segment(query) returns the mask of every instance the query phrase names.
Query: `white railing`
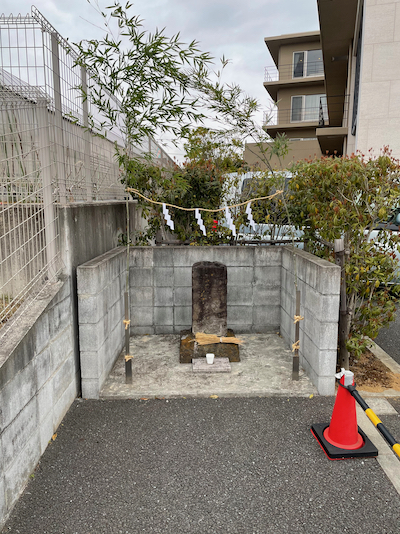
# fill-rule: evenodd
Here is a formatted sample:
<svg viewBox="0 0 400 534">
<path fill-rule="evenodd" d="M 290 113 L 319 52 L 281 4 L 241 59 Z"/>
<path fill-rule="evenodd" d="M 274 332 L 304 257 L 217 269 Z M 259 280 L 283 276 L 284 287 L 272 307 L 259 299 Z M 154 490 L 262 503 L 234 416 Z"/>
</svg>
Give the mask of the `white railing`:
<svg viewBox="0 0 400 534">
<path fill-rule="evenodd" d="M 301 68 L 300 71 L 297 65 L 291 64 L 280 65 L 278 69 L 275 65 L 271 66 L 266 66 L 264 69 L 264 82 L 268 83 L 271 82 L 295 80 L 309 79 L 324 76 L 323 66 L 322 62 L 309 62 L 307 65 L 307 69 Z"/>
</svg>

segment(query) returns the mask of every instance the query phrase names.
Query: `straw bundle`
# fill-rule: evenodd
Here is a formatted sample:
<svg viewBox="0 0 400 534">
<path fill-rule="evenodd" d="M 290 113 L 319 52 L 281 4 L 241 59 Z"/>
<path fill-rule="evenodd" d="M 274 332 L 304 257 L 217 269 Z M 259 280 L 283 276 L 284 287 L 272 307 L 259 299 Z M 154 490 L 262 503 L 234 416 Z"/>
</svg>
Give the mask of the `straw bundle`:
<svg viewBox="0 0 400 534">
<path fill-rule="evenodd" d="M 195 340 L 199 345 L 206 345 L 218 343 L 225 343 L 242 344 L 244 340 L 234 337 L 220 337 L 216 335 L 210 334 L 200 333 L 196 333 Z"/>
</svg>

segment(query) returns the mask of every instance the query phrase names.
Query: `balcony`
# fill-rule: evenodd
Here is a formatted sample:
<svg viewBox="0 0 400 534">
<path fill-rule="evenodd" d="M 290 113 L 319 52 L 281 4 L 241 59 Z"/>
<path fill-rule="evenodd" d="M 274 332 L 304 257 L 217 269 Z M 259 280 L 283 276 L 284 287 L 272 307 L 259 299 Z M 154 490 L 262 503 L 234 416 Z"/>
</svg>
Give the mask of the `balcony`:
<svg viewBox="0 0 400 534">
<path fill-rule="evenodd" d="M 264 112 L 263 126 L 291 125 L 299 123 L 310 123 L 322 127 L 331 125 L 334 126 L 347 126 L 349 103 L 349 95 L 339 95 L 337 96 L 330 96 L 318 106 L 307 106 L 300 109 L 288 108 L 280 108 L 279 105 L 273 105 L 268 111 Z"/>
<path fill-rule="evenodd" d="M 289 81 L 287 80 L 319 77 L 324 76 L 324 70 L 322 60 L 317 62 L 308 62 L 305 66 L 301 63 L 282 65 L 278 69 L 275 65 L 271 66 L 266 66 L 264 70 L 264 82 Z"/>
<path fill-rule="evenodd" d="M 263 128 L 271 137 L 275 138 L 278 133 L 293 133 L 297 130 L 303 130 L 312 129 L 319 142 L 322 153 L 340 153 L 343 145 L 343 140 L 347 136 L 347 132 L 349 109 L 349 95 L 339 95 L 337 96 L 328 96 L 325 102 L 321 102 L 322 105 L 312 107 L 305 106 L 287 109 L 282 109 L 277 106 L 272 107 L 269 111 L 264 114 L 264 121 Z"/>
<path fill-rule="evenodd" d="M 322 105 L 312 107 L 304 105 L 302 107 L 282 108 L 278 106 L 274 106 L 264 114 L 264 121 L 263 128 L 272 137 L 276 137 L 276 133 L 286 133 L 289 131 L 312 128 L 317 130 L 317 136 L 325 137 L 328 133 L 332 136 L 339 135 L 343 137 L 343 132 L 347 130 L 349 107 L 349 95 L 339 95 L 337 96 L 328 96 L 326 100 L 321 102 Z M 326 130 L 326 135 L 323 131 Z"/>
<path fill-rule="evenodd" d="M 311 125 L 315 127 L 329 125 L 329 121 L 327 113 L 324 109 L 320 117 L 320 108 L 316 107 L 298 110 L 290 109 L 279 109 L 276 107 L 269 112 L 264 112 L 264 127 L 268 128 L 272 126 L 287 127 L 307 127 L 307 125 Z"/>
<path fill-rule="evenodd" d="M 322 85 L 324 81 L 324 75 L 322 62 L 313 62 L 305 65 L 301 64 L 295 64 L 281 65 L 278 70 L 276 66 L 266 66 L 264 72 L 264 86 L 274 101 L 277 101 L 277 94 L 279 89 L 295 85 L 296 87 L 303 86 Z"/>
</svg>

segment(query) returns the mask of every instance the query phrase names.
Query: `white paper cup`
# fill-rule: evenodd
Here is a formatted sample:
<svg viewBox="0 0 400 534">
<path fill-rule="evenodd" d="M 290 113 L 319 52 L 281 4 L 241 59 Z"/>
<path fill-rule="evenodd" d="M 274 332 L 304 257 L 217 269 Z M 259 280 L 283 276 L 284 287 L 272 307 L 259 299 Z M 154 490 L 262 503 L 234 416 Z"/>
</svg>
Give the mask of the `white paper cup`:
<svg viewBox="0 0 400 534">
<path fill-rule="evenodd" d="M 214 362 L 214 354 L 212 353 L 207 353 L 206 356 L 206 360 L 208 364 L 213 364 Z"/>
</svg>

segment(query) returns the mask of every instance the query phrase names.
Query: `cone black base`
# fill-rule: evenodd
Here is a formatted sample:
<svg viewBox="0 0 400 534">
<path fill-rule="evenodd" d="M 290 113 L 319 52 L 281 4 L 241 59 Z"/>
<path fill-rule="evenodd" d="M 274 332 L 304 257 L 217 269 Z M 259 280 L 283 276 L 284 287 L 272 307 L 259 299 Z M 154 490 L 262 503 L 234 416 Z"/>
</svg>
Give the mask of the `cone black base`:
<svg viewBox="0 0 400 534">
<path fill-rule="evenodd" d="M 323 433 L 328 426 L 329 428 L 329 423 L 315 424 L 311 426 L 311 431 L 328 457 L 328 458 L 333 459 L 359 458 L 370 457 L 374 457 L 378 456 L 378 450 L 362 430 L 358 426 L 358 432 L 362 437 L 364 441 L 364 445 L 358 449 L 345 449 L 339 448 L 331 444 L 324 438 Z"/>
</svg>

